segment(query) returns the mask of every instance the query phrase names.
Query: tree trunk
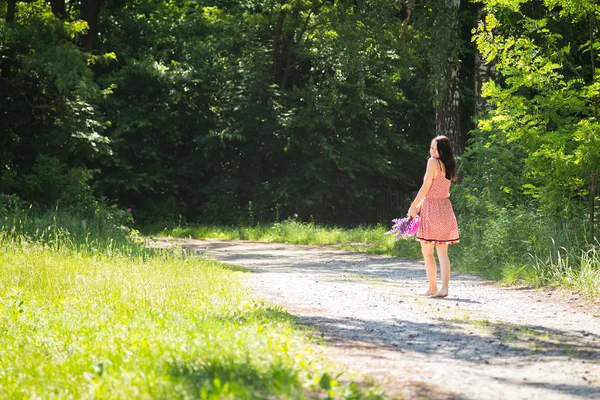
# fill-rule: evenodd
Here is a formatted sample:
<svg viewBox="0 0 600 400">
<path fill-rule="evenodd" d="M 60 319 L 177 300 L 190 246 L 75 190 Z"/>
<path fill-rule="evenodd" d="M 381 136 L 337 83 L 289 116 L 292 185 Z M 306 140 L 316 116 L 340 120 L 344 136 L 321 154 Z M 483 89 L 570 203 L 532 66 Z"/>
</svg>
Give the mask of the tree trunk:
<svg viewBox="0 0 600 400">
<path fill-rule="evenodd" d="M 90 52 L 95 49 L 98 35 L 99 22 L 100 6 L 101 0 L 83 0 L 81 4 L 82 19 L 88 23 L 89 29 L 83 39 L 82 50 Z"/>
<path fill-rule="evenodd" d="M 65 2 L 64 0 L 51 0 L 50 2 L 52 11 L 55 17 L 63 21 L 67 19 L 67 14 Z"/>
<path fill-rule="evenodd" d="M 459 81 L 459 64 L 455 63 L 449 77 L 450 81 L 446 89 L 443 97 L 440 103 L 436 108 L 436 135 L 443 135 L 449 138 L 452 148 L 455 154 L 461 154 L 463 149 L 460 119 L 460 104 Z"/>
<path fill-rule="evenodd" d="M 474 115 L 479 118 L 488 108 L 487 100 L 482 95 L 482 88 L 484 83 L 490 80 L 492 76 L 493 68 L 491 64 L 487 64 L 482 60 L 480 51 L 476 50 L 475 55 L 474 88 L 474 94 L 475 98 L 474 105 Z"/>
<path fill-rule="evenodd" d="M 12 22 L 14 22 L 16 11 L 16 0 L 8 0 L 8 7 L 7 11 L 6 20 L 7 23 Z"/>
<path fill-rule="evenodd" d="M 292 38 L 292 42 L 288 44 L 286 62 L 283 73 L 283 76 L 281 80 L 280 89 L 285 90 L 287 86 L 287 83 L 292 64 L 294 53 L 297 47 L 302 41 L 303 37 L 307 30 L 312 16 L 320 7 L 320 6 L 315 9 L 309 11 L 302 27 L 299 33 L 297 39 L 295 35 Z"/>
<path fill-rule="evenodd" d="M 595 61 L 594 44 L 595 44 L 593 32 L 593 15 L 590 13 L 588 23 L 589 21 L 589 29 L 590 51 L 591 62 L 592 78 L 592 83 L 595 83 L 596 78 L 595 69 Z M 598 121 L 598 96 L 594 94 L 594 118 Z"/>
<path fill-rule="evenodd" d="M 448 82 L 444 89 L 440 102 L 436 108 L 436 135 L 443 135 L 448 137 L 455 154 L 461 154 L 463 150 L 463 143 L 460 116 L 460 94 L 459 89 L 460 61 L 458 57 L 458 45 L 455 45 L 448 56 L 448 73 L 446 74 Z M 446 0 L 446 4 L 452 11 L 454 16 L 452 24 L 446 28 L 453 31 L 458 29 L 458 13 L 460 5 L 460 0 Z"/>
<path fill-rule="evenodd" d="M 283 28 L 287 13 L 283 8 L 279 13 L 276 26 L 275 27 L 273 47 L 272 54 L 272 70 L 273 82 L 279 83 L 280 79 L 278 75 L 279 71 L 280 57 L 281 50 L 280 50 L 282 39 Z M 287 3 L 287 0 L 282 0 L 280 3 L 282 7 Z"/>
<path fill-rule="evenodd" d="M 400 34 L 398 39 L 398 43 L 402 41 L 406 32 L 407 27 L 410 22 L 412 15 L 416 2 L 416 0 L 411 0 L 407 6 L 407 13 L 406 17 L 403 22 Z"/>
<path fill-rule="evenodd" d="M 293 54 L 294 47 L 293 45 L 289 45 L 287 52 L 286 61 L 285 68 L 284 66 L 283 76 L 281 80 L 280 87 L 281 90 L 285 90 L 287 85 L 287 82 L 292 63 Z"/>
</svg>

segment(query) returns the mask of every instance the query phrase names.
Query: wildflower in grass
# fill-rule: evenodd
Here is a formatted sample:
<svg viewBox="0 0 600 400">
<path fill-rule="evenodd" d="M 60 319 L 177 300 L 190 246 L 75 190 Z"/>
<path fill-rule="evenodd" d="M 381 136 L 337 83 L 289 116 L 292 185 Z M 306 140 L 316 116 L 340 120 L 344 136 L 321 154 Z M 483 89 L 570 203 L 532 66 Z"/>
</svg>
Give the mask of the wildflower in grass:
<svg viewBox="0 0 600 400">
<path fill-rule="evenodd" d="M 126 210 L 125 210 L 127 213 L 131 213 L 132 209 L 133 208 L 126 208 Z"/>
</svg>

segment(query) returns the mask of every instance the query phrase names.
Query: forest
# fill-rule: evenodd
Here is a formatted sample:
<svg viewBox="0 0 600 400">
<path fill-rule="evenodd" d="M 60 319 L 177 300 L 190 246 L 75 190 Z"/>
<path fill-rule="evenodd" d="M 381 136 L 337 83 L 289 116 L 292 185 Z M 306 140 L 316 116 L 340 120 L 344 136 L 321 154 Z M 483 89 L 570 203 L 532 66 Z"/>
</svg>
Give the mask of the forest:
<svg viewBox="0 0 600 400">
<path fill-rule="evenodd" d="M 288 220 L 344 227 L 387 225 L 393 217 L 404 215 L 409 201 L 421 184 L 430 140 L 438 134 L 450 137 L 459 163 L 459 182 L 452 187 L 452 199 L 460 224 L 462 262 L 482 271 L 498 262 L 518 271 L 525 265 L 542 281 L 563 267 L 563 260 L 573 256 L 579 264 L 596 249 L 600 126 L 598 122 L 600 7 L 594 0 L 254 0 L 242 1 L 226 0 L 0 0 L 0 184 L 4 216 L 13 209 L 60 210 L 88 219 L 102 212 L 143 225 L 210 224 L 225 226 L 267 224 Z"/>
</svg>

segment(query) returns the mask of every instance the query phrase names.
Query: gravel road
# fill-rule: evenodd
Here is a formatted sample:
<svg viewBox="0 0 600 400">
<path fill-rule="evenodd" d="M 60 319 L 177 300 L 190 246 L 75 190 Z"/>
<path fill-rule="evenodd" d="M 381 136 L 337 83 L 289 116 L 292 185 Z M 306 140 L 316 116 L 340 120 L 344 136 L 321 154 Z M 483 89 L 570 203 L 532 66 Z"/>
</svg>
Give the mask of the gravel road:
<svg viewBox="0 0 600 400">
<path fill-rule="evenodd" d="M 448 299 L 435 299 L 418 296 L 428 287 L 422 262 L 405 259 L 348 252 L 317 246 L 296 246 L 268 243 L 160 238 L 154 246 L 180 246 L 208 257 L 251 269 L 248 282 L 255 296 L 282 306 L 301 321 L 323 332 L 328 353 L 351 371 L 372 376 L 389 393 L 407 398 L 442 399 L 600 399 L 600 311 L 597 305 L 586 305 L 575 295 L 564 292 L 523 288 L 503 288 L 471 275 L 453 274 Z"/>
</svg>

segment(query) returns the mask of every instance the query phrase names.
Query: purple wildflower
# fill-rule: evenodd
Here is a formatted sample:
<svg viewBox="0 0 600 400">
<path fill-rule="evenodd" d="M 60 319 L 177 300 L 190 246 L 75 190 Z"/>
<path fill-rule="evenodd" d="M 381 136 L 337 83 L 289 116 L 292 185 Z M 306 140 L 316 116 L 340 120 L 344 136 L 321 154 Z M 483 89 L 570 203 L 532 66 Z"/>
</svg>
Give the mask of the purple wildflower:
<svg viewBox="0 0 600 400">
<path fill-rule="evenodd" d="M 403 236 L 407 235 L 408 229 L 410 225 L 410 219 L 408 218 L 402 218 L 398 219 L 393 219 L 392 221 L 394 224 L 391 230 L 385 233 L 388 234 L 396 234 L 396 239 L 400 239 Z"/>
<path fill-rule="evenodd" d="M 133 208 L 126 208 L 126 212 L 129 213 L 131 213 L 132 209 Z"/>
<path fill-rule="evenodd" d="M 385 233 L 388 234 L 396 234 L 395 240 L 399 239 L 403 236 L 409 236 L 415 234 L 418 228 L 420 220 L 418 216 L 413 219 L 408 217 L 397 219 L 393 219 L 392 221 L 394 224 L 391 230 Z"/>
</svg>

